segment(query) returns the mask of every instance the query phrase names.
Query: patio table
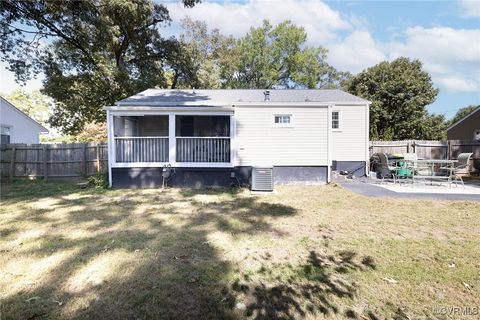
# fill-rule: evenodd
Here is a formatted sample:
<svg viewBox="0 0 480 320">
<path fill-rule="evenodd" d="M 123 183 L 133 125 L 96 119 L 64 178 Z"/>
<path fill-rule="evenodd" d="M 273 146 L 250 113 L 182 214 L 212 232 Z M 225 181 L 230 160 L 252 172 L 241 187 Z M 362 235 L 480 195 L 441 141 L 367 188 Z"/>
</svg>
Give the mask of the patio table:
<svg viewBox="0 0 480 320">
<path fill-rule="evenodd" d="M 432 185 L 434 180 L 445 180 L 449 183 L 449 187 L 451 187 L 452 179 L 452 175 L 454 164 L 458 162 L 458 160 L 445 160 L 429 159 L 427 160 L 419 160 L 413 161 L 414 174 L 412 176 L 412 181 L 414 184 L 415 179 L 419 179 L 430 180 Z M 439 168 L 446 169 L 446 175 L 439 174 Z"/>
</svg>

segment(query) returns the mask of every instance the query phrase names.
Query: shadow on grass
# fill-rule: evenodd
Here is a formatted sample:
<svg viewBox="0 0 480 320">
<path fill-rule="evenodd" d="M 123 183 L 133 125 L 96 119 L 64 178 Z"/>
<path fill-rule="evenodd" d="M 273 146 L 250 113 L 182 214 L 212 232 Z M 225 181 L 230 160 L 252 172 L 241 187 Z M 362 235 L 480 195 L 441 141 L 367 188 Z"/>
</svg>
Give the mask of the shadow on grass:
<svg viewBox="0 0 480 320">
<path fill-rule="evenodd" d="M 335 304 L 334 298 L 354 298 L 357 291 L 357 285 L 348 281 L 338 270 L 342 269 L 344 273 L 348 271 L 363 271 L 375 266 L 371 264 L 367 266 L 354 260 L 356 253 L 341 251 L 334 255 L 323 256 L 311 250 L 305 263 L 296 266 L 275 264 L 267 266 L 262 264 L 258 274 L 266 275 L 267 283 L 263 281 L 252 281 L 249 276 L 244 276 L 242 281 L 236 280 L 231 286 L 231 290 L 242 295 L 242 299 L 245 303 L 245 314 L 254 319 L 290 319 L 303 318 L 308 314 L 329 316 L 340 312 L 341 308 Z"/>
<path fill-rule="evenodd" d="M 343 276 L 351 270 L 362 270 L 374 267 L 373 259 L 366 259 L 367 263 L 358 262 L 354 252 L 341 252 L 334 256 L 323 256 L 313 251 L 309 253 L 305 263 L 298 266 L 276 264 L 272 265 L 268 254 L 263 256 L 265 264 L 259 271 L 259 276 L 268 280 L 256 282 L 245 276 L 240 280 L 238 267 L 226 260 L 222 251 L 210 243 L 209 236 L 216 232 L 255 235 L 269 233 L 282 234 L 271 222 L 278 218 L 297 215 L 297 210 L 292 207 L 263 201 L 254 197 L 242 197 L 233 190 L 205 191 L 182 190 L 178 194 L 171 190 L 145 193 L 126 190 L 121 197 L 117 191 L 80 190 L 73 182 L 37 182 L 24 181 L 13 183 L 2 196 L 2 202 L 9 204 L 20 202 L 30 203 L 48 197 L 54 200 L 51 206 L 33 212 L 26 209 L 4 224 L 2 231 L 10 249 L 3 255 L 8 259 L 39 259 L 71 252 L 44 273 L 39 281 L 4 294 L 0 302 L 0 311 L 5 319 L 80 318 L 122 319 L 127 318 L 188 319 L 232 319 L 248 317 L 264 319 L 300 318 L 308 314 L 337 314 L 339 310 L 332 298 L 355 297 L 356 286 Z M 28 239 L 19 244 L 15 241 L 20 232 L 16 225 L 18 218 L 24 223 L 48 224 L 49 232 Z M 221 200 L 209 203 L 199 202 L 196 195 L 222 195 Z M 138 213 L 137 209 L 146 203 L 153 205 L 150 211 Z M 82 230 L 78 236 L 61 231 L 65 228 Z M 90 273 L 108 271 L 107 275 L 93 279 Z M 109 271 L 100 263 L 107 258 Z M 58 211 L 67 212 L 57 219 Z M 129 259 L 117 261 L 117 255 Z M 191 206 L 189 212 L 185 212 L 185 205 Z M 244 302 L 245 308 L 237 306 Z"/>
</svg>

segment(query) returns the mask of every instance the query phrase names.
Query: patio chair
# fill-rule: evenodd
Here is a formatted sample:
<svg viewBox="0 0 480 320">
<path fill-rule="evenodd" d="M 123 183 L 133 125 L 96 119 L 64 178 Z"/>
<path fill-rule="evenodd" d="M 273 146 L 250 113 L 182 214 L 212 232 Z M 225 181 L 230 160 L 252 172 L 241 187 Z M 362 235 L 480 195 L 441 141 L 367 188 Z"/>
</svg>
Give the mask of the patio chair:
<svg viewBox="0 0 480 320">
<path fill-rule="evenodd" d="M 455 182 L 459 180 L 461 181 L 463 187 L 465 188 L 462 176 L 460 175 L 464 174 L 468 174 L 469 172 L 470 159 L 473 154 L 474 153 L 460 153 L 457 158 L 458 162 L 454 164 L 454 167 L 450 169 L 452 175 L 455 180 Z"/>
<path fill-rule="evenodd" d="M 382 184 L 386 177 L 392 177 L 395 184 L 396 178 L 396 171 L 397 167 L 389 165 L 387 155 L 384 153 L 377 153 L 378 157 L 380 161 L 380 173 L 382 181 L 381 182 Z"/>
<path fill-rule="evenodd" d="M 403 154 L 403 159 L 410 162 L 415 163 L 418 159 L 417 154 L 415 153 L 403 153 L 402 156 Z"/>
<path fill-rule="evenodd" d="M 416 153 L 403 153 L 402 155 L 404 160 L 407 162 L 409 168 L 414 170 L 414 172 L 417 168 L 417 165 L 418 157 Z"/>
</svg>

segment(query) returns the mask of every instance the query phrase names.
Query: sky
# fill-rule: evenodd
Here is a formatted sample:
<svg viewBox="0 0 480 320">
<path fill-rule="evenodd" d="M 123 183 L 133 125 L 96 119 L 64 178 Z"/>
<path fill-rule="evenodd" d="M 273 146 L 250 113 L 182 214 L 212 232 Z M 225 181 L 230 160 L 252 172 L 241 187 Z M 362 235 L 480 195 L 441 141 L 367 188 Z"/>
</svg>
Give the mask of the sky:
<svg viewBox="0 0 480 320">
<path fill-rule="evenodd" d="M 396 59 L 399 55 L 422 60 L 425 70 L 431 74 L 434 86 L 441 89 L 436 101 L 428 107 L 430 112 L 445 114 L 447 118 L 453 117 L 458 108 L 474 104 L 480 104 L 480 0 L 454 1 L 332 1 L 310 0 L 257 0 L 235 1 L 204 1 L 192 8 L 185 8 L 177 1 L 156 1 L 167 4 L 172 20 L 170 25 L 162 27 L 161 31 L 164 36 L 178 35 L 182 31 L 178 22 L 185 16 L 206 22 L 209 28 L 217 28 L 224 34 L 230 34 L 237 37 L 243 36 L 251 26 L 260 26 L 264 18 L 275 24 L 288 19 L 297 25 L 304 27 L 308 35 L 307 45 L 322 46 L 328 49 L 328 62 L 339 70 L 357 73 L 382 61 Z M 2 74 L 0 91 L 8 92 L 20 86 L 15 83 L 13 75 L 5 69 L 5 65 L 0 64 L 0 69 Z M 41 85 L 41 74 L 37 79 L 28 83 L 27 90 L 38 89 Z"/>
</svg>

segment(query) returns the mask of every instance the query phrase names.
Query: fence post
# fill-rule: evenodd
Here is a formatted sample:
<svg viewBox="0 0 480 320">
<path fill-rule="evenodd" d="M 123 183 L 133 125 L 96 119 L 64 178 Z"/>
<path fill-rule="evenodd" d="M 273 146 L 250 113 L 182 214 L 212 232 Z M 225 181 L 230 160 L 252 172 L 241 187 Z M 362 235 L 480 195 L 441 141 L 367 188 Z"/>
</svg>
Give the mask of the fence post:
<svg viewBox="0 0 480 320">
<path fill-rule="evenodd" d="M 87 175 L 87 160 L 86 162 L 87 152 L 86 145 L 85 142 L 82 146 L 82 167 L 84 175 Z"/>
<path fill-rule="evenodd" d="M 96 146 L 96 160 L 97 172 L 100 172 L 100 150 L 99 143 L 97 143 Z"/>
<path fill-rule="evenodd" d="M 43 148 L 43 172 L 44 180 L 47 180 L 48 174 L 47 155 L 47 151 L 48 145 L 44 145 Z"/>
<path fill-rule="evenodd" d="M 447 159 L 451 159 L 450 160 L 452 159 L 451 152 L 451 140 L 447 140 Z"/>
<path fill-rule="evenodd" d="M 10 179 L 13 179 L 14 175 L 15 165 L 15 152 L 16 150 L 14 146 L 13 145 L 11 151 L 10 168 Z"/>
</svg>

